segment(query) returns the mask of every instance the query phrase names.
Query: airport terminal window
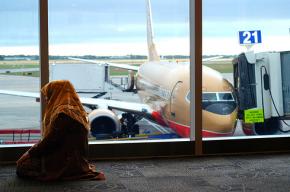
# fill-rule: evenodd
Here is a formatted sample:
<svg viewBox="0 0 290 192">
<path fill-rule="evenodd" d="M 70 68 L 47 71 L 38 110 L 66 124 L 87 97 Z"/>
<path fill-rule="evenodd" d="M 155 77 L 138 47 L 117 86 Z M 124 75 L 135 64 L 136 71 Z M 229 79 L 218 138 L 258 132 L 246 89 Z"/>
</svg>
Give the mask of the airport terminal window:
<svg viewBox="0 0 290 192">
<path fill-rule="evenodd" d="M 84 104 L 89 116 L 91 124 L 91 132 L 90 141 L 116 141 L 166 139 L 179 139 L 188 141 L 190 134 L 190 103 L 186 100 L 189 90 L 189 0 L 172 0 L 168 1 L 158 0 L 151 1 L 147 0 L 136 1 L 128 0 L 101 0 L 97 1 L 89 0 L 49 0 L 49 42 L 50 64 L 49 68 L 50 80 L 59 79 L 67 79 L 72 82 L 81 97 L 91 97 L 93 102 Z M 146 26 L 147 20 L 152 21 L 151 25 Z"/>
<path fill-rule="evenodd" d="M 265 145 L 264 150 L 288 150 L 287 145 L 280 145 L 284 142 L 289 143 L 287 138 L 289 127 L 279 119 L 287 120 L 289 114 L 288 99 L 288 78 L 289 44 L 289 14 L 286 9 L 288 1 L 265 2 L 259 1 L 253 6 L 257 2 L 246 1 L 232 2 L 221 0 L 217 2 L 203 0 L 203 54 L 203 78 L 202 93 L 208 99 L 202 99 L 203 130 L 204 144 L 204 153 L 229 152 L 237 152 L 237 148 L 228 147 L 223 140 L 232 141 L 236 141 L 240 152 L 252 151 Z M 99 85 L 94 88 L 107 91 L 96 93 L 88 93 L 91 87 L 87 87 L 79 92 L 81 96 L 90 94 L 114 102 L 121 93 L 113 91 L 117 85 L 123 89 L 134 89 L 137 83 L 141 86 L 152 92 L 157 92 L 156 96 L 160 98 L 169 98 L 171 104 L 165 109 L 173 119 L 180 114 L 175 106 L 177 95 L 184 91 L 182 87 L 184 80 L 171 82 L 174 88 L 170 91 L 142 80 L 142 75 L 136 83 L 134 75 L 134 67 L 129 70 L 114 69 L 105 63 L 121 63 L 128 68 L 125 64 L 137 66 L 147 59 L 146 54 L 142 51 L 146 50 L 146 43 L 139 47 L 138 43 L 146 34 L 144 23 L 147 19 L 143 19 L 140 23 L 136 16 L 141 13 L 145 5 L 141 8 L 134 4 L 134 8 L 130 7 L 122 11 L 122 6 L 112 0 L 110 8 L 117 13 L 123 13 L 130 18 L 130 22 L 125 18 L 117 14 L 113 14 L 107 9 L 103 12 L 95 11 L 99 8 L 105 8 L 108 1 L 98 1 L 99 5 L 94 8 L 94 1 L 63 1 L 49 0 L 50 75 L 51 80 L 62 74 L 57 72 L 70 70 L 71 64 L 82 64 L 82 69 L 74 68 L 77 72 L 82 72 L 89 67 L 86 62 L 79 59 L 92 59 L 99 63 L 88 71 L 86 76 L 91 77 L 91 70 L 99 70 L 98 75 L 105 79 L 106 85 Z M 22 68 L 39 68 L 38 53 L 38 1 L 29 0 L 24 4 L 18 0 L 2 0 L 0 8 L 0 23 L 7 28 L 0 31 L 1 52 L 0 56 L 1 72 L 0 118 L 1 144 L 8 143 L 36 142 L 40 137 L 40 104 L 32 98 L 15 98 L 11 96 L 3 95 L 4 91 L 17 91 L 39 93 L 39 74 L 28 72 Z M 187 47 L 187 53 L 179 49 L 169 50 L 170 46 L 166 42 L 172 44 L 189 43 L 188 22 L 186 7 L 188 2 L 173 1 L 164 5 L 161 0 L 152 2 L 152 7 L 159 5 L 161 13 L 170 15 L 175 18 L 168 17 L 168 22 L 164 21 L 165 17 L 158 18 L 154 13 L 156 8 L 152 8 L 154 22 L 156 16 L 155 35 L 155 42 L 161 61 L 168 60 L 178 62 L 180 68 L 187 67 L 181 63 L 189 61 L 189 45 L 179 47 Z M 192 146 L 179 143 L 167 144 L 177 151 L 168 151 L 172 154 L 183 154 L 192 155 Z M 3 153 L 15 153 L 14 161 L 20 153 L 10 148 L 5 151 L 2 144 L 0 150 L 1 156 L 0 161 L 4 159 Z M 266 9 L 272 8 L 267 15 L 252 9 L 257 7 L 259 3 L 265 5 Z M 249 113 L 247 121 L 260 120 L 263 113 L 264 123 L 246 123 L 245 112 Z M 98 134 L 90 139 L 104 141 L 105 135 Z M 262 135 L 278 135 L 279 141 L 273 139 L 269 142 L 268 137 Z M 104 16 L 114 24 L 102 26 Z M 190 93 L 188 89 L 183 96 L 188 104 Z M 20 130 L 21 134 L 8 134 L 7 130 Z M 242 137 L 248 141 L 242 142 L 231 138 Z M 108 50 L 113 51 L 120 50 L 128 52 L 113 52 L 109 55 L 105 54 Z M 101 145 L 111 151 L 116 146 Z M 87 104 L 86 108 L 88 112 L 92 111 L 92 106 Z M 115 109 L 110 108 L 121 117 L 122 113 Z M 25 135 L 27 129 L 37 130 Z M 215 147 L 211 148 L 207 141 L 212 141 Z M 257 141 L 257 135 L 267 139 Z M 149 112 L 145 108 L 140 105 L 142 112 Z M 124 91 L 125 97 L 133 93 Z M 108 35 L 109 39 L 114 41 L 107 41 L 104 35 Z M 124 150 L 132 151 L 132 145 Z M 264 129 L 265 125 L 271 125 L 268 130 Z M 165 79 L 164 72 L 159 77 Z M 127 118 L 135 118 L 126 113 Z M 247 135 L 255 135 L 255 137 L 244 137 Z M 174 9 L 170 9 L 168 5 L 173 5 Z M 99 30 L 101 26 L 108 30 Z M 170 26 L 174 26 L 175 30 L 170 30 Z M 123 148 L 127 145 L 117 145 Z M 95 21 L 99 25 L 92 25 Z M 119 40 L 117 34 L 122 35 Z M 126 40 L 126 47 L 122 42 Z M 97 78 L 91 80 L 99 82 Z M 211 126 L 215 130 L 208 130 Z M 144 152 L 138 150 L 142 156 Z M 150 70 L 154 73 L 159 70 Z M 20 75 L 15 69 L 20 70 Z M 22 15 L 19 17 L 19 9 Z M 253 118 L 253 114 L 259 118 Z M 133 12 L 137 15 L 132 17 Z M 264 111 L 261 107 L 263 102 Z M 162 38 L 158 41 L 160 34 Z M 153 100 L 157 98 L 146 98 Z M 104 113 L 109 117 L 109 113 Z M 91 85 L 86 83 L 82 85 Z M 226 121 L 222 119 L 231 119 Z"/>
<path fill-rule="evenodd" d="M 40 137 L 40 103 L 34 98 L 15 96 L 16 94 L 22 95 L 26 93 L 31 93 L 39 97 L 39 89 L 40 85 L 39 74 L 39 37 L 38 33 L 39 29 L 38 10 L 38 0 L 29 0 L 25 1 L 19 0 L 0 0 L 0 24 L 1 28 L 0 33 L 0 114 L 0 144 L 4 145 L 9 144 L 36 143 Z"/>
<path fill-rule="evenodd" d="M 289 123 L 289 107 L 288 102 L 290 97 L 288 92 L 290 83 L 288 74 L 289 69 L 290 47 L 290 30 L 289 26 L 290 18 L 290 14 L 288 10 L 289 5 L 289 1 L 282 0 L 274 1 L 267 1 L 259 0 L 253 1 L 247 0 L 239 1 L 217 0 L 219 1 L 203 0 L 203 17 L 202 22 L 203 26 L 202 30 L 203 40 L 203 112 L 203 137 L 220 137 L 227 136 L 226 140 L 232 136 L 237 137 L 265 136 L 264 135 L 279 136 L 289 135 L 290 128 Z M 216 92 L 218 97 L 217 98 L 210 92 Z M 215 99 L 218 107 L 213 107 Z M 207 101 L 212 101 L 210 105 Z M 234 98 L 235 104 L 232 103 Z"/>
</svg>

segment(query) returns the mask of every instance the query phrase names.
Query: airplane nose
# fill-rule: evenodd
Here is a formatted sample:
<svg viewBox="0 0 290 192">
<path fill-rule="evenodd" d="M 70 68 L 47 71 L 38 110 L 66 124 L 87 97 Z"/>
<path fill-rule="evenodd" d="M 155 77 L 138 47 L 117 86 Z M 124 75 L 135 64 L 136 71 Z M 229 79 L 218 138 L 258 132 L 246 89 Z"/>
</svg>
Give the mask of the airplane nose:
<svg viewBox="0 0 290 192">
<path fill-rule="evenodd" d="M 233 134 L 235 130 L 236 120 L 237 112 L 236 110 L 231 113 L 226 115 L 222 115 L 213 113 L 203 110 L 203 129 L 214 133 L 223 134 Z"/>
</svg>

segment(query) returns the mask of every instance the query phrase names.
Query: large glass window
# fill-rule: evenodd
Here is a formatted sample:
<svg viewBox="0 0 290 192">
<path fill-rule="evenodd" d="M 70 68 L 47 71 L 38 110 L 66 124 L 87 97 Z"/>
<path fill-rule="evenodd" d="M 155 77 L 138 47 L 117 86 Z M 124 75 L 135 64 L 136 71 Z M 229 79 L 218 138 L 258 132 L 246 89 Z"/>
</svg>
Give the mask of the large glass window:
<svg viewBox="0 0 290 192">
<path fill-rule="evenodd" d="M 237 1 L 221 0 L 217 1 L 203 0 L 203 83 L 203 98 L 202 102 L 203 108 L 203 137 L 230 136 L 284 135 L 289 133 L 290 128 L 288 120 L 289 118 L 289 87 L 290 83 L 289 78 L 290 46 L 290 32 L 289 28 L 290 16 L 288 9 L 289 5 L 289 1 L 283 0 L 274 1 L 250 0 Z"/>
<path fill-rule="evenodd" d="M 90 145 L 90 157 L 120 157 L 184 155 L 193 155 L 194 148 L 197 155 L 212 153 L 243 152 L 288 150 L 289 112 L 288 82 L 289 40 L 289 15 L 287 11 L 288 1 L 269 2 L 259 1 L 242 1 L 234 2 L 222 0 L 216 2 L 196 0 L 191 1 L 191 44 L 189 45 L 188 1 L 170 1 L 154 0 L 151 5 L 152 11 L 153 39 L 148 46 L 146 37 L 148 33 L 145 25 L 148 14 L 146 1 L 119 1 L 115 0 L 105 1 L 63 1 L 49 0 L 50 80 L 65 78 L 71 80 L 82 97 L 93 97 L 108 101 L 92 105 L 85 103 L 86 110 L 90 113 L 96 108 L 108 109 L 103 114 L 101 110 L 91 114 L 103 117 L 92 122 L 106 129 L 91 128 L 96 131 L 90 135 L 90 140 L 107 143 L 100 145 Z M 38 50 L 38 16 L 46 21 L 45 14 L 38 15 L 37 6 L 39 2 L 46 4 L 46 1 L 1 0 L 0 5 L 0 23 L 2 27 L 0 31 L 0 91 L 0 140 L 1 144 L 36 142 L 40 137 L 40 106 L 30 94 L 39 96 Z M 0 145 L 1 161 L 16 160 L 24 145 L 11 147 Z M 42 84 L 47 80 L 45 31 L 47 24 L 41 26 L 42 32 Z M 189 80 L 189 69 L 187 75 L 182 74 L 188 68 L 189 54 L 189 46 L 191 47 L 192 69 L 191 85 L 192 91 L 184 87 Z M 191 120 L 192 127 L 196 128 L 195 132 L 184 129 L 184 125 L 189 126 L 189 108 L 190 100 L 201 101 L 202 105 L 192 105 L 191 117 L 196 119 Z M 202 88 L 194 89 L 201 81 L 198 68 L 201 49 L 201 38 L 203 42 L 202 58 L 203 62 L 202 73 Z M 203 121 L 202 136 L 209 138 L 203 144 L 199 135 L 199 107 L 202 111 Z M 111 145 L 103 140 L 122 140 L 122 145 Z M 131 70 L 114 68 L 108 64 L 121 64 L 126 68 L 131 65 Z M 127 111 L 122 110 L 115 105 L 122 101 Z M 195 142 L 187 142 L 189 136 L 197 136 Z M 203 20 L 200 19 L 201 2 L 203 5 Z M 166 138 L 186 142 L 167 142 Z M 136 145 L 131 145 L 132 139 L 139 140 Z M 154 77 L 145 79 L 144 72 Z M 152 60 L 147 64 L 149 57 L 159 65 L 153 65 Z M 82 59 L 94 60 L 93 65 Z M 123 115 L 122 125 L 116 126 Z M 156 139 L 161 139 L 166 142 L 155 143 Z M 172 80 L 180 74 L 183 78 Z M 162 82 L 170 83 L 169 89 Z M 133 126 L 135 120 L 140 128 Z M 29 97 L 14 97 L 25 94 Z M 132 102 L 139 104 L 131 108 Z M 130 140 L 128 146 L 123 140 Z M 149 139 L 154 141 L 141 144 Z M 140 107 L 136 116 L 136 106 Z M 146 121 L 144 116 L 154 121 Z M 78 81 L 73 83 L 76 75 Z M 182 105 L 179 98 L 185 101 Z M 43 12 L 47 8 L 41 6 Z M 160 58 L 161 63 L 155 59 Z M 201 22 L 203 26 L 201 33 Z"/>
<path fill-rule="evenodd" d="M 38 0 L 29 0 L 25 1 L 19 0 L 0 0 L 0 24 L 1 28 L 0 33 L 0 115 L 0 144 L 31 143 L 35 143 L 40 137 L 40 103 L 35 101 L 39 94 L 39 37 L 38 33 L 39 29 L 38 20 Z M 21 97 L 27 93 L 32 93 L 34 97 Z"/>
<path fill-rule="evenodd" d="M 187 97 L 189 93 L 189 76 L 189 0 L 172 0 L 168 1 L 158 0 L 151 1 L 147 0 L 138 1 L 128 0 L 103 0 L 99 1 L 87 0 L 67 0 L 61 1 L 49 0 L 49 26 L 50 80 L 67 79 L 71 81 L 82 98 L 92 98 L 91 102 L 84 103 L 91 123 L 90 141 L 108 140 L 112 141 L 159 139 L 188 139 L 190 135 L 190 103 Z"/>
</svg>

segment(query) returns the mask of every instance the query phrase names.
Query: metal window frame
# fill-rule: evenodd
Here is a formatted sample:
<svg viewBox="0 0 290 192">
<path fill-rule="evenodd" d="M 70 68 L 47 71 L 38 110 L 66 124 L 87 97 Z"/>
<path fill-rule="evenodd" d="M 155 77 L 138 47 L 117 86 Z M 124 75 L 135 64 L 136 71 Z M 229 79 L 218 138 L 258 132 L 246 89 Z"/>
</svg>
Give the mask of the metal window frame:
<svg viewBox="0 0 290 192">
<path fill-rule="evenodd" d="M 181 141 L 165 142 L 148 142 L 108 144 L 93 143 L 89 145 L 89 159 L 111 159 L 169 157 L 192 156 L 196 156 L 218 154 L 233 154 L 267 152 L 285 152 L 290 150 L 290 136 L 284 136 L 249 137 L 223 138 L 202 139 L 202 108 L 201 104 L 202 98 L 202 15 L 202 0 L 189 0 L 190 18 L 190 58 L 191 62 L 190 67 L 190 79 L 191 83 L 190 87 L 191 109 L 190 115 L 191 119 L 191 132 L 190 139 Z M 39 15 L 40 49 L 41 87 L 45 85 L 49 80 L 49 76 L 48 21 L 48 0 L 39 0 Z M 0 163 L 10 162 L 14 162 L 26 151 L 32 146 L 27 144 L 25 145 L 15 145 L 0 147 Z M 42 116 L 44 107 L 44 103 L 42 98 L 41 106 Z"/>
<path fill-rule="evenodd" d="M 190 140 L 186 141 L 172 142 L 147 142 L 115 144 L 89 144 L 89 155 L 91 159 L 114 158 L 134 158 L 157 157 L 190 156 L 196 156 L 212 154 L 225 154 L 271 152 L 281 152 L 290 151 L 290 145 L 288 145 L 290 138 L 289 136 L 267 136 L 245 137 L 202 139 L 202 0 L 189 0 L 190 28 L 190 70 L 191 108 L 190 112 L 191 122 L 191 130 Z M 48 0 L 39 0 L 40 10 L 39 9 L 40 21 L 40 42 L 41 86 L 45 85 L 49 80 L 48 33 Z M 42 112 L 45 104 L 41 102 Z"/>
<path fill-rule="evenodd" d="M 170 141 L 166 142 L 162 141 L 148 142 L 128 143 L 130 142 L 116 144 L 95 142 L 89 145 L 89 159 L 103 159 L 138 158 L 167 157 L 180 156 L 194 156 L 195 146 L 194 136 L 196 133 L 191 134 L 191 139 L 186 139 L 179 141 Z M 49 53 L 48 30 L 48 0 L 39 0 L 39 28 L 40 40 L 39 39 L 40 46 L 40 86 L 43 87 L 49 80 Z M 0 163 L 7 162 L 14 162 L 26 151 L 32 146 L 27 144 L 25 145 L 14 145 L 2 147 L 0 145 Z M 194 27 L 195 14 L 194 16 L 195 11 L 190 11 L 190 27 L 191 33 L 190 44 L 194 46 L 190 46 L 191 60 L 194 61 L 195 56 L 194 52 L 195 48 L 194 37 Z M 194 112 L 195 108 L 191 106 L 191 117 L 194 117 L 193 122 L 198 122 L 195 120 L 202 116 Z M 190 10 L 193 10 L 198 7 L 194 4 L 197 2 L 201 2 L 201 0 L 189 0 Z M 41 94 L 41 120 L 42 118 L 45 105 L 43 97 Z M 195 90 L 196 82 L 201 84 L 201 80 L 197 81 L 193 80 L 194 83 L 191 85 L 191 89 Z M 195 70 L 197 74 L 201 71 L 199 66 L 199 69 Z M 194 62 L 192 62 L 190 67 L 194 66 Z M 194 94 L 200 94 L 201 90 Z M 192 127 L 197 127 L 201 125 L 196 125 Z M 198 103 L 195 96 L 194 100 Z"/>
</svg>

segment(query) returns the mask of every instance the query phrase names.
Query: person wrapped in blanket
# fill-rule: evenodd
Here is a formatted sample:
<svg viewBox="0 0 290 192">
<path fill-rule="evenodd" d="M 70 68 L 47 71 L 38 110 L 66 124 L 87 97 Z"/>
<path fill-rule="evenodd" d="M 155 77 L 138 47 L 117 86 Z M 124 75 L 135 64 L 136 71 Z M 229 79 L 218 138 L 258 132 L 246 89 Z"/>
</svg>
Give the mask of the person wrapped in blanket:
<svg viewBox="0 0 290 192">
<path fill-rule="evenodd" d="M 87 159 L 86 159 L 88 151 L 88 137 L 89 127 L 87 115 L 73 86 L 68 80 L 56 80 L 47 84 L 41 89 L 46 101 L 46 106 L 43 121 L 43 137 L 39 142 L 30 148 L 27 152 L 23 154 L 17 162 L 16 172 L 19 177 L 24 178 L 31 178 L 44 181 L 59 180 L 74 180 L 78 179 L 101 180 L 105 180 L 105 176 L 103 172 L 97 172 L 94 166 L 88 163 Z"/>
</svg>

